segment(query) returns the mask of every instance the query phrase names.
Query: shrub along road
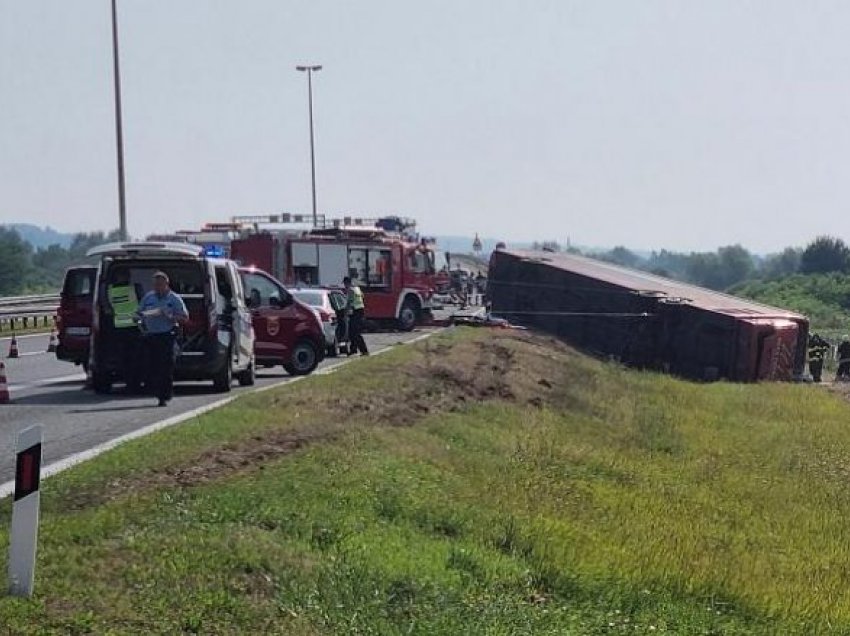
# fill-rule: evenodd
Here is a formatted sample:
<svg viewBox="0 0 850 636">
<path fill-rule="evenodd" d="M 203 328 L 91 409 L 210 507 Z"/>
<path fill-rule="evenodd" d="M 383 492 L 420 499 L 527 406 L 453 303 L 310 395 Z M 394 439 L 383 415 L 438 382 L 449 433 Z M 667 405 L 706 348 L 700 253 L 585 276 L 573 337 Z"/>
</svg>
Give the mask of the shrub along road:
<svg viewBox="0 0 850 636">
<path fill-rule="evenodd" d="M 850 630 L 846 564 L 850 561 L 848 405 L 814 386 L 695 384 L 590 360 L 549 339 L 523 333 L 459 329 L 298 384 L 244 397 L 196 420 L 127 444 L 46 482 L 36 595 L 32 600 L 0 599 L 0 623 L 14 633 L 189 633 L 646 634 L 839 634 Z"/>
</svg>

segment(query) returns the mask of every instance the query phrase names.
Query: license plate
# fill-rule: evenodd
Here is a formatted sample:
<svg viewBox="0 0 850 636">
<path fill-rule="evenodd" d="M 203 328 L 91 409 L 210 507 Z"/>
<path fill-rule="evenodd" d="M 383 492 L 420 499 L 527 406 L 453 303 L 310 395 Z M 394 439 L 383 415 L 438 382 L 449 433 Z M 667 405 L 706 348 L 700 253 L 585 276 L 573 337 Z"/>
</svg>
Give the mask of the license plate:
<svg viewBox="0 0 850 636">
<path fill-rule="evenodd" d="M 86 327 L 69 327 L 65 329 L 66 335 L 71 336 L 86 336 L 90 335 L 90 328 Z"/>
</svg>

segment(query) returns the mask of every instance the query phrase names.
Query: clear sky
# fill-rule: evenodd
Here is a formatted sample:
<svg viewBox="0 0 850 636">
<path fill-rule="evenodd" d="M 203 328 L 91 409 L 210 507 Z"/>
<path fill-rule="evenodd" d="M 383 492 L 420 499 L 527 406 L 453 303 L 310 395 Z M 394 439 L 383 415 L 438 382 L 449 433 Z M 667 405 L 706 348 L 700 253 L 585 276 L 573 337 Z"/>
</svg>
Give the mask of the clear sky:
<svg viewBox="0 0 850 636">
<path fill-rule="evenodd" d="M 759 252 L 805 242 L 818 233 L 850 235 L 850 3 L 845 1 L 519 0 L 119 0 L 129 221 L 131 235 L 187 228 L 238 214 L 310 210 L 306 77 L 292 68 L 303 61 L 325 65 L 315 78 L 319 211 L 399 212 L 416 217 L 427 234 L 480 234 L 513 241 L 553 238 L 587 245 L 698 249 L 739 242 Z M 70 231 L 113 228 L 117 221 L 109 0 L 0 0 L 0 222 L 26 221 Z"/>
</svg>

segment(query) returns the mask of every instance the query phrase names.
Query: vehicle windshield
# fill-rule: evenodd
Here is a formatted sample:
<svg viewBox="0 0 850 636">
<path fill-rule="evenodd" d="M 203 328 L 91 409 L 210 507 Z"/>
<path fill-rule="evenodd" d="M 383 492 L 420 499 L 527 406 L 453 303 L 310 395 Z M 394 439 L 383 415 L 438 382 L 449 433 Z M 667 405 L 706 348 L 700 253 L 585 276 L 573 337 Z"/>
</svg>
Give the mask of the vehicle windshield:
<svg viewBox="0 0 850 636">
<path fill-rule="evenodd" d="M 316 291 L 295 290 L 291 290 L 294 297 L 304 303 L 313 307 L 324 307 L 324 293 Z"/>
<path fill-rule="evenodd" d="M 418 248 L 411 251 L 409 255 L 411 270 L 416 273 L 434 273 L 435 269 L 434 256 L 434 252 L 429 249 L 424 250 L 420 248 Z"/>
</svg>

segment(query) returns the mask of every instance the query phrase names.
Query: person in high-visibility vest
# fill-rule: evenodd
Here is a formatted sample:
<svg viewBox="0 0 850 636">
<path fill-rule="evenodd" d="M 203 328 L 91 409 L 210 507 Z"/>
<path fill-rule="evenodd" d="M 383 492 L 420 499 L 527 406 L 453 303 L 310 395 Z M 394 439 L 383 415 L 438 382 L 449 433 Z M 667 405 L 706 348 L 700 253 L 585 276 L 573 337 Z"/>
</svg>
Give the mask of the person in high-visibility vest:
<svg viewBox="0 0 850 636">
<path fill-rule="evenodd" d="M 351 278 L 346 276 L 343 281 L 347 302 L 346 306 L 349 322 L 349 344 L 347 354 L 350 356 L 359 351 L 364 356 L 369 355 L 367 347 L 362 335 L 363 325 L 365 317 L 365 300 L 362 290 L 357 286 L 352 284 Z"/>
<path fill-rule="evenodd" d="M 130 283 L 129 274 L 126 270 L 121 270 L 116 275 L 116 279 L 107 287 L 107 295 L 113 318 L 113 324 L 116 329 L 126 329 L 137 325 L 136 313 L 139 305 L 139 298 L 134 285 Z"/>
</svg>

